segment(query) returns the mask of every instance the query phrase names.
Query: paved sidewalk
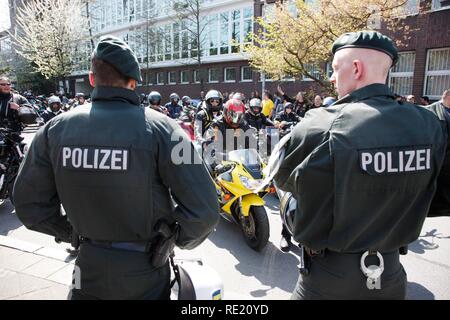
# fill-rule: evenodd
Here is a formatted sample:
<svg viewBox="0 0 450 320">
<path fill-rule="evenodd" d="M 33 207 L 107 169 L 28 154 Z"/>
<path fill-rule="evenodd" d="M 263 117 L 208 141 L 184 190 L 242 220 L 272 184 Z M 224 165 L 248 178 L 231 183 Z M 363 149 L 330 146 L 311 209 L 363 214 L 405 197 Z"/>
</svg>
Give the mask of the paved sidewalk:
<svg viewBox="0 0 450 320">
<path fill-rule="evenodd" d="M 0 236 L 0 300 L 66 300 L 69 292 L 72 281 L 72 274 L 74 266 L 73 259 L 65 251 L 57 249 L 49 248 L 13 239 L 8 237 Z"/>
</svg>

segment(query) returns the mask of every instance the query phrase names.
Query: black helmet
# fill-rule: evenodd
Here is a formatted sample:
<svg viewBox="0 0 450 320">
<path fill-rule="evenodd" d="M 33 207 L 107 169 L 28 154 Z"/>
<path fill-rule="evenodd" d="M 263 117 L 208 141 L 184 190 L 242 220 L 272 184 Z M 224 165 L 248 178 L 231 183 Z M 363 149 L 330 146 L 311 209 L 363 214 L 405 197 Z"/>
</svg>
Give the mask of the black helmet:
<svg viewBox="0 0 450 320">
<path fill-rule="evenodd" d="M 255 98 L 251 100 L 250 103 L 249 107 L 250 113 L 256 116 L 260 115 L 262 112 L 262 103 L 260 99 L 256 98 Z"/>
<path fill-rule="evenodd" d="M 150 105 L 160 105 L 161 103 L 162 97 L 160 93 L 155 91 L 152 91 L 148 96 L 148 101 Z"/>
<path fill-rule="evenodd" d="M 176 103 L 177 101 L 177 104 L 180 99 L 179 95 L 175 93 L 172 93 L 170 96 L 170 101 L 173 102 L 175 100 L 177 100 Z"/>
<path fill-rule="evenodd" d="M 190 97 L 188 96 L 184 96 L 182 99 L 183 106 L 184 105 L 191 105 L 192 101 Z"/>
<path fill-rule="evenodd" d="M 20 122 L 25 125 L 29 125 L 36 124 L 37 122 L 38 115 L 37 114 L 33 109 L 25 106 L 23 106 L 19 108 L 18 113 L 18 117 Z"/>
<path fill-rule="evenodd" d="M 284 107 L 284 109 L 285 113 L 287 109 L 290 109 L 292 112 L 294 109 L 294 107 L 292 103 L 288 102 L 287 102 Z"/>
<path fill-rule="evenodd" d="M 209 111 L 214 112 L 218 112 L 222 110 L 223 104 L 223 97 L 221 93 L 219 91 L 215 90 L 210 90 L 205 97 L 206 105 Z M 218 100 L 219 102 L 220 103 L 216 106 L 212 106 L 211 101 L 214 100 Z"/>
</svg>

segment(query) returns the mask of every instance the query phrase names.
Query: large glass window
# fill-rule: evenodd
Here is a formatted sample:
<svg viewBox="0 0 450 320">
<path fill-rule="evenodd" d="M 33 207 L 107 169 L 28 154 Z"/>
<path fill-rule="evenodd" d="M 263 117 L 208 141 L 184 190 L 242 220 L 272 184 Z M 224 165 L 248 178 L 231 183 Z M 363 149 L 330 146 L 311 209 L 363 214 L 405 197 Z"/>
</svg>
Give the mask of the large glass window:
<svg viewBox="0 0 450 320">
<path fill-rule="evenodd" d="M 389 85 L 394 93 L 405 96 L 412 94 L 415 62 L 415 58 L 416 56 L 415 52 L 407 52 L 403 53 L 399 53 L 399 60 L 395 67 L 391 70 L 389 80 Z"/>
<path fill-rule="evenodd" d="M 223 54 L 228 54 L 229 52 L 229 38 L 230 40 L 229 33 L 229 12 L 225 12 L 220 15 L 220 53 Z"/>
<path fill-rule="evenodd" d="M 446 8 L 450 8 L 450 1 L 446 0 L 433 0 L 432 4 L 432 8 L 433 10 L 437 10 Z"/>
<path fill-rule="evenodd" d="M 211 68 L 210 70 L 209 68 L 209 82 L 212 83 L 218 83 L 219 81 L 220 74 L 219 69 L 215 68 Z"/>
<path fill-rule="evenodd" d="M 169 84 L 176 84 L 176 72 L 174 71 L 170 72 L 168 72 L 168 80 Z"/>
<path fill-rule="evenodd" d="M 236 82 L 237 77 L 236 70 L 235 68 L 225 68 L 224 71 L 224 81 L 227 82 Z"/>
<path fill-rule="evenodd" d="M 181 83 L 185 84 L 188 83 L 189 83 L 189 71 L 181 71 L 180 73 Z"/>
<path fill-rule="evenodd" d="M 241 70 L 241 81 L 244 82 L 251 82 L 253 79 L 253 73 L 251 67 L 242 67 Z"/>
<path fill-rule="evenodd" d="M 425 85 L 425 95 L 433 99 L 439 99 L 444 91 L 450 88 L 450 48 L 444 48 L 442 49 L 434 49 L 428 51 L 427 62 Z"/>
</svg>

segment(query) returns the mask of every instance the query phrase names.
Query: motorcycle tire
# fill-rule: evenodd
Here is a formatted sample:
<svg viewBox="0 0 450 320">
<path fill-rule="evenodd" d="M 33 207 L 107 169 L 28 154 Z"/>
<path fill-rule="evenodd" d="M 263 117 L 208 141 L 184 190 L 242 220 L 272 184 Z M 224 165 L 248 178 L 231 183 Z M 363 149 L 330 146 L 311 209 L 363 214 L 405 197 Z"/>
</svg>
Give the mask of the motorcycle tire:
<svg viewBox="0 0 450 320">
<path fill-rule="evenodd" d="M 247 230 L 241 221 L 241 230 L 243 233 L 246 242 L 250 248 L 258 252 L 264 249 L 267 245 L 270 233 L 270 227 L 267 213 L 264 207 L 259 206 L 257 207 L 251 207 L 250 211 L 249 220 L 250 224 L 253 224 L 254 228 L 254 232 L 250 233 L 248 229 Z"/>
</svg>

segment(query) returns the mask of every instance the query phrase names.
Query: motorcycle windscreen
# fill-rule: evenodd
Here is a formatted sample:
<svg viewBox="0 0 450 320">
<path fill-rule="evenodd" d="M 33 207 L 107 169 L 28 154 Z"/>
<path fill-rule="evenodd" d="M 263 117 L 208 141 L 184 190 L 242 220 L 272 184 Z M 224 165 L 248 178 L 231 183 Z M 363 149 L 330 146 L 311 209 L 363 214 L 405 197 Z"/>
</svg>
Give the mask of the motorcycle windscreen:
<svg viewBox="0 0 450 320">
<path fill-rule="evenodd" d="M 243 164 L 243 165 L 251 176 L 255 179 L 262 179 L 262 162 L 260 157 L 258 153 L 255 149 L 241 149 L 233 151 L 228 153 L 228 161 L 235 161 Z"/>
</svg>

